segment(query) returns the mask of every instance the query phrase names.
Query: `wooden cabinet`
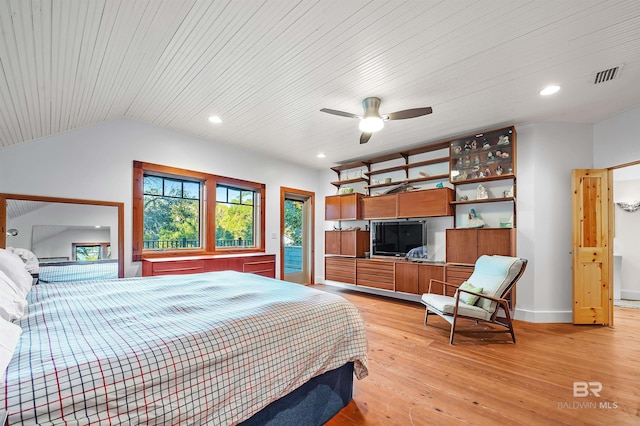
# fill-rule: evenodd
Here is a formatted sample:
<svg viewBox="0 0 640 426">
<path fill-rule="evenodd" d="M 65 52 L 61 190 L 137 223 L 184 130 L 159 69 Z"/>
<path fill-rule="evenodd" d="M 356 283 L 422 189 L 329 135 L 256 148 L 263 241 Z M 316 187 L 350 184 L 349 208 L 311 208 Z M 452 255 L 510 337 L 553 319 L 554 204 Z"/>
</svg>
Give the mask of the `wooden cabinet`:
<svg viewBox="0 0 640 426">
<path fill-rule="evenodd" d="M 370 243 L 370 235 L 369 231 L 357 230 L 346 230 L 338 231 L 334 230 L 332 231 L 325 231 L 325 254 L 355 257 L 364 257 L 364 253 L 369 251 Z"/>
<path fill-rule="evenodd" d="M 357 259 L 356 264 L 356 285 L 388 290 L 394 290 L 395 286 L 394 263 L 386 261 L 371 259 Z"/>
<path fill-rule="evenodd" d="M 446 229 L 446 259 L 447 263 L 473 265 L 479 256 L 486 254 L 491 255 L 496 255 L 515 256 L 515 229 L 511 228 L 479 228 L 475 229 Z"/>
<path fill-rule="evenodd" d="M 142 276 L 150 276 L 184 274 L 229 270 L 251 273 L 268 277 L 275 278 L 275 255 L 271 254 L 256 253 L 256 254 L 212 255 L 168 258 L 155 258 L 143 259 L 142 264 Z"/>
<path fill-rule="evenodd" d="M 383 195 L 372 197 L 365 197 L 363 200 L 363 219 L 388 219 L 397 218 L 397 194 L 391 194 L 389 195 Z"/>
<path fill-rule="evenodd" d="M 452 213 L 451 203 L 454 198 L 454 191 L 449 188 L 439 188 L 426 190 L 405 192 L 397 194 L 397 218 L 427 217 L 444 216 L 450 216 Z"/>
<path fill-rule="evenodd" d="M 395 262 L 395 291 L 407 293 L 418 294 L 419 292 L 419 265 L 416 263 L 406 262 Z"/>
<path fill-rule="evenodd" d="M 356 284 L 356 259 L 348 257 L 325 257 L 325 279 L 328 280 L 341 282 L 351 284 Z"/>
<path fill-rule="evenodd" d="M 418 272 L 419 274 L 419 283 L 418 294 L 423 294 L 428 292 L 430 280 L 433 279 L 444 281 L 445 279 L 445 266 L 439 265 L 423 264 L 419 264 Z M 441 294 L 443 293 L 443 284 L 435 283 L 431 288 L 431 292 Z"/>
<path fill-rule="evenodd" d="M 436 279 L 442 281 L 445 279 L 445 267 L 441 265 L 428 264 L 416 262 L 398 261 L 395 264 L 395 291 L 420 295 L 427 292 L 429 288 L 430 279 Z M 442 294 L 443 285 L 434 283 L 432 288 L 432 292 Z"/>
<path fill-rule="evenodd" d="M 454 198 L 454 191 L 449 188 L 438 188 L 434 189 L 415 191 L 369 197 L 364 197 L 363 202 L 363 219 L 386 219 L 427 217 L 448 216 L 452 215 L 451 203 Z"/>
<path fill-rule="evenodd" d="M 351 193 L 353 194 L 334 195 L 325 197 L 325 220 L 358 220 L 362 219 L 362 202 L 363 194 L 357 193 Z"/>
<path fill-rule="evenodd" d="M 365 287 L 387 290 L 394 293 L 403 293 L 419 295 L 427 292 L 430 279 L 445 280 L 445 266 L 441 264 L 429 264 L 393 258 L 375 258 L 369 259 L 328 256 L 325 259 L 325 279 Z M 442 284 L 432 287 L 436 293 L 442 293 Z"/>
</svg>

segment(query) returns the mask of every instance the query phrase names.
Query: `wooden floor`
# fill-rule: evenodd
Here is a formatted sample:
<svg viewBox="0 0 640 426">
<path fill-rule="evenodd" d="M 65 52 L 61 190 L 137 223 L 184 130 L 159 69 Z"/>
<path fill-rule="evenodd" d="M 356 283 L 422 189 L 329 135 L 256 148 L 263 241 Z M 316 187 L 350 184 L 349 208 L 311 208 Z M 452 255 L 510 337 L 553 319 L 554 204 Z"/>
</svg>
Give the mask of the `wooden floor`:
<svg viewBox="0 0 640 426">
<path fill-rule="evenodd" d="M 439 317 L 430 314 L 428 326 L 423 325 L 424 309 L 421 304 L 395 300 L 325 285 L 314 285 L 319 289 L 342 295 L 359 308 L 367 328 L 369 377 L 355 382 L 353 401 L 329 422 L 329 426 L 348 425 L 408 425 L 489 424 L 526 425 L 591 424 L 640 425 L 640 309 L 615 308 L 615 327 L 577 326 L 569 324 L 537 324 L 515 321 L 517 343 L 512 345 L 509 334 L 464 332 L 486 328 L 473 322 L 462 322 L 454 346 L 449 345 L 449 325 Z M 574 382 L 599 382 L 603 386 L 598 396 L 574 397 Z M 584 392 L 577 384 L 578 395 Z"/>
</svg>

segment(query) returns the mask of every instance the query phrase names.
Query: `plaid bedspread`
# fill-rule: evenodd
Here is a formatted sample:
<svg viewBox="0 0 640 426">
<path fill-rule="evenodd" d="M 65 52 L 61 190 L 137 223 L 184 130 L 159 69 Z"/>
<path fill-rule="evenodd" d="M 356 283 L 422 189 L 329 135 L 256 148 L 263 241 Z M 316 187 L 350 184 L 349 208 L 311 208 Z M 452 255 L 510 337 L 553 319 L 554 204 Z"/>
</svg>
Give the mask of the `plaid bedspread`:
<svg viewBox="0 0 640 426">
<path fill-rule="evenodd" d="M 363 322 L 356 308 L 341 297 L 305 287 L 250 274 L 225 271 L 200 274 L 43 285 L 35 286 L 29 296 L 29 312 L 22 320 L 23 333 L 8 369 L 5 383 L 0 386 L 0 398 L 9 414 L 10 424 L 69 425 L 107 424 L 156 424 L 177 425 L 232 424 L 245 420 L 265 406 L 295 389 L 313 377 L 354 360 L 356 378 L 366 377 L 366 340 Z"/>
</svg>

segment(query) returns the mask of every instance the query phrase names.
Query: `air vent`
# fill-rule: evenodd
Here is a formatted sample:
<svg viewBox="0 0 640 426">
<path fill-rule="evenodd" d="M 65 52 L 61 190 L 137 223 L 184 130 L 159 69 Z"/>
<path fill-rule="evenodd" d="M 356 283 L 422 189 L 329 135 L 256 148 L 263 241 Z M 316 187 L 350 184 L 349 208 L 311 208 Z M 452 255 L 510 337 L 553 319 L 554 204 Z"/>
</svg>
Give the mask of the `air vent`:
<svg viewBox="0 0 640 426">
<path fill-rule="evenodd" d="M 620 73 L 622 66 L 617 66 L 615 67 L 601 71 L 595 73 L 593 81 L 594 84 L 598 84 L 606 82 L 614 79 L 618 77 Z"/>
</svg>

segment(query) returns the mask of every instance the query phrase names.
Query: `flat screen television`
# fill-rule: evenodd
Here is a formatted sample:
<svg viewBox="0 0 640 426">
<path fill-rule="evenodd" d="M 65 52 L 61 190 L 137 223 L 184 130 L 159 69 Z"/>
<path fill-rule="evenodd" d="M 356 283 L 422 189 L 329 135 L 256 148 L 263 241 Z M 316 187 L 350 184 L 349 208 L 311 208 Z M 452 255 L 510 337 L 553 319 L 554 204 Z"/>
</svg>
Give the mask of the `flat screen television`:
<svg viewBox="0 0 640 426">
<path fill-rule="evenodd" d="M 372 255 L 394 256 L 403 257 L 412 249 L 426 245 L 426 221 L 408 220 L 406 221 L 390 221 L 372 222 L 371 227 Z"/>
</svg>

